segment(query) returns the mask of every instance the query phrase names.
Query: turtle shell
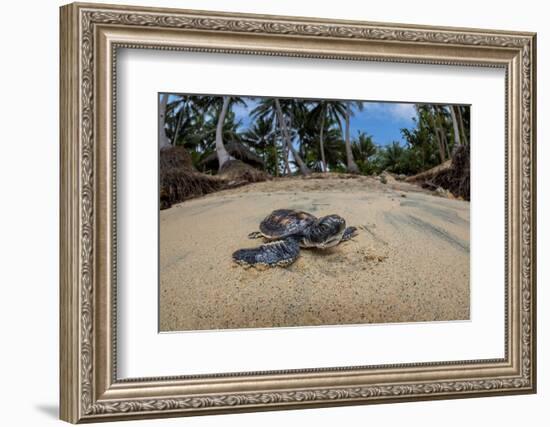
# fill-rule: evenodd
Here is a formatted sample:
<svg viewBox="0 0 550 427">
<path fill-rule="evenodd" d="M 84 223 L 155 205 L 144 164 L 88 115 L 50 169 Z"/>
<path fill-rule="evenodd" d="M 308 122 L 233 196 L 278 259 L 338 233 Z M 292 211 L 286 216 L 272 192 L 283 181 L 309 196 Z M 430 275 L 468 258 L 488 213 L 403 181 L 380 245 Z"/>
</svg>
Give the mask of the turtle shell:
<svg viewBox="0 0 550 427">
<path fill-rule="evenodd" d="M 288 209 L 280 209 L 274 211 L 261 222 L 259 228 L 261 233 L 267 238 L 272 239 L 284 238 L 299 233 L 314 223 L 317 219 L 316 217 L 306 212 Z"/>
</svg>

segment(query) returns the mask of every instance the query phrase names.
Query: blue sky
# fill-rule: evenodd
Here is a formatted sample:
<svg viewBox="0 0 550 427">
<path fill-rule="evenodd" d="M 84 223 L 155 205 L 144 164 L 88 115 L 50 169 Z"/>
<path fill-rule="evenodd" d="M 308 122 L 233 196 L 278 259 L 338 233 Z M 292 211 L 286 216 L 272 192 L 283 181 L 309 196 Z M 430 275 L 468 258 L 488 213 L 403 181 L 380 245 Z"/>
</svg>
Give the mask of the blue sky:
<svg viewBox="0 0 550 427">
<path fill-rule="evenodd" d="M 406 144 L 401 133 L 401 128 L 415 128 L 415 123 L 412 117 L 416 117 L 415 104 L 409 103 L 375 102 L 364 102 L 364 106 L 362 112 L 355 109 L 350 121 L 350 131 L 353 139 L 360 130 L 372 136 L 376 145 L 387 145 L 394 141 Z M 256 102 L 248 98 L 244 98 L 248 106 L 234 106 L 232 109 L 236 116 L 236 121 L 241 121 L 243 130 L 249 126 L 250 122 L 250 111 L 256 106 Z"/>
<path fill-rule="evenodd" d="M 414 128 L 416 125 L 413 119 L 416 115 L 415 104 L 407 103 L 364 102 L 363 111 L 355 111 L 355 115 L 350 120 L 350 129 L 352 137 L 356 136 L 358 131 L 363 131 L 373 136 L 374 142 L 379 145 L 387 145 L 394 141 L 398 141 L 403 144 L 406 144 L 401 133 L 401 128 Z"/>
</svg>

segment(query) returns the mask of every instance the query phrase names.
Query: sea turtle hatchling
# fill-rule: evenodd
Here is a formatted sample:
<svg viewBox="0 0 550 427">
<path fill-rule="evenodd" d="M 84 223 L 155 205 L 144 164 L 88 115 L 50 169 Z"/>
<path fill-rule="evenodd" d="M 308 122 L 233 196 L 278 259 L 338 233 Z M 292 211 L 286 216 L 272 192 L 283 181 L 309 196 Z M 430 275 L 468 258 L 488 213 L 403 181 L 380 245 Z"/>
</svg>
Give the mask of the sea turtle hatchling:
<svg viewBox="0 0 550 427">
<path fill-rule="evenodd" d="M 252 239 L 259 238 L 265 238 L 268 242 L 258 247 L 237 250 L 232 256 L 235 262 L 245 267 L 256 266 L 285 267 L 291 264 L 299 257 L 300 247 L 326 249 L 334 246 L 353 237 L 357 231 L 356 227 L 347 227 L 344 219 L 337 215 L 330 215 L 318 218 L 309 213 L 301 211 L 288 209 L 280 209 L 274 211 L 260 223 L 259 232 L 252 232 L 247 236 Z"/>
</svg>

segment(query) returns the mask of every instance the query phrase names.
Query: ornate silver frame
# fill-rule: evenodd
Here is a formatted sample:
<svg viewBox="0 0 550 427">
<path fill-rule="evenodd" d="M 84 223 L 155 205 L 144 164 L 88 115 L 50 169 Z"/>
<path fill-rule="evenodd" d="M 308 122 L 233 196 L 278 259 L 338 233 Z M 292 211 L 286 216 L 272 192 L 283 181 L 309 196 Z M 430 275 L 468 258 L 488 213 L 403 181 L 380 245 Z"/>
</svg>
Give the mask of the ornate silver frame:
<svg viewBox="0 0 550 427">
<path fill-rule="evenodd" d="M 527 393 L 536 392 L 535 290 L 536 266 L 535 103 L 536 35 L 529 33 L 328 20 L 90 4 L 73 4 L 61 7 L 61 44 L 60 123 L 61 149 L 60 348 L 61 418 L 72 423 L 82 422 L 296 408 Z M 117 47 L 163 49 L 358 60 L 501 67 L 506 70 L 506 257 L 506 326 L 504 359 L 302 370 L 165 378 L 118 380 L 116 374 L 116 259 L 115 158 L 114 153 L 116 65 Z"/>
</svg>

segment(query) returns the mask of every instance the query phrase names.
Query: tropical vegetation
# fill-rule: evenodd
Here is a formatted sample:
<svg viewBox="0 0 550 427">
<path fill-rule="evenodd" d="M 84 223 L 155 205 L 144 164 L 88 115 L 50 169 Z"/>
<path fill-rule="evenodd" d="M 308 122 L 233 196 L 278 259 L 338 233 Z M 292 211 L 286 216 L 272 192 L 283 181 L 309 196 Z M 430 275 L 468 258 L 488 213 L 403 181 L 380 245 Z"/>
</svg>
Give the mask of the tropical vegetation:
<svg viewBox="0 0 550 427">
<path fill-rule="evenodd" d="M 245 162 L 249 159 L 255 159 L 255 164 L 273 177 L 299 174 L 306 175 L 312 172 L 344 172 L 371 175 L 387 171 L 397 174 L 413 175 L 448 161 L 460 147 L 469 148 L 470 134 L 470 107 L 458 105 L 416 104 L 413 126 L 400 129 L 402 141 L 375 141 L 368 129 L 362 129 L 351 135 L 351 123 L 359 114 L 370 114 L 364 108 L 367 103 L 358 101 L 270 98 L 248 98 L 233 96 L 214 96 L 161 94 L 159 101 L 159 143 L 161 148 L 172 146 L 183 147 L 190 155 L 195 169 L 214 175 L 228 162 L 237 158 Z M 247 104 L 251 104 L 245 121 L 235 112 L 239 108 L 246 108 Z M 214 154 L 217 161 L 213 168 L 211 160 Z"/>
</svg>

